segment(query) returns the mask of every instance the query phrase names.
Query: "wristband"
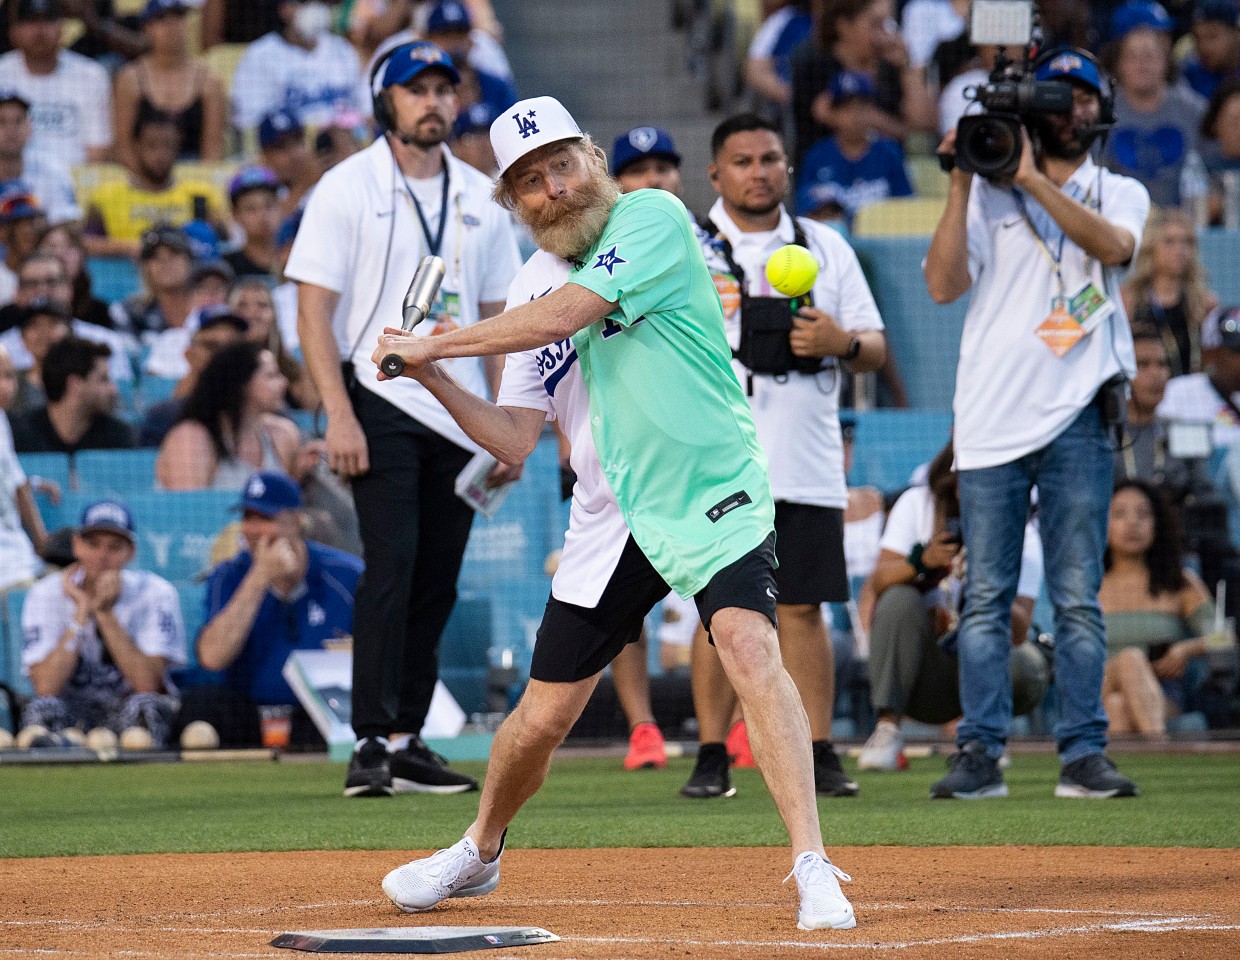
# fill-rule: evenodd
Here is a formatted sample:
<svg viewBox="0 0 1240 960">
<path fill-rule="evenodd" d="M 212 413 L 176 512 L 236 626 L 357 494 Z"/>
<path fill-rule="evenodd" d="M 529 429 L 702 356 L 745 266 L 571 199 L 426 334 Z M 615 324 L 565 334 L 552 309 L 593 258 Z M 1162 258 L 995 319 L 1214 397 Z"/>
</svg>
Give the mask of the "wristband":
<svg viewBox="0 0 1240 960">
<path fill-rule="evenodd" d="M 924 565 L 922 557 L 925 547 L 923 543 L 915 543 L 906 558 L 907 561 L 914 569 L 918 578 L 923 578 L 927 576 L 929 572 L 928 568 Z"/>
</svg>

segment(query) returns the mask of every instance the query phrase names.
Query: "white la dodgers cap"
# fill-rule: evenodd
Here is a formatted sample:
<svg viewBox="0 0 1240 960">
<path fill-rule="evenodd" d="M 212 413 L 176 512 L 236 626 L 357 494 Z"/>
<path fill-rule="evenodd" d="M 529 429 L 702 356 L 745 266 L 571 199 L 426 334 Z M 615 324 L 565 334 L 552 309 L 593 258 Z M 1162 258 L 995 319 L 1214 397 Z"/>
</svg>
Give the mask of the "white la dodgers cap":
<svg viewBox="0 0 1240 960">
<path fill-rule="evenodd" d="M 571 115 L 559 101 L 549 95 L 521 100 L 493 121 L 490 128 L 490 140 L 502 175 L 513 164 L 527 154 L 548 144 L 568 139 L 581 139 L 584 135 Z"/>
</svg>

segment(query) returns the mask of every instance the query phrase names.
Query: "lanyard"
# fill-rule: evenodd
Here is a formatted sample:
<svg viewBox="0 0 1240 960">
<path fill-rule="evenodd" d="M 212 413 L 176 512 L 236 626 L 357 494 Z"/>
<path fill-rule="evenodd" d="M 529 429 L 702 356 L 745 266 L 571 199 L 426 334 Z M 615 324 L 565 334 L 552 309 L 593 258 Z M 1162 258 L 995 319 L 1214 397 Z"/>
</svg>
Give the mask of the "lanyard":
<svg viewBox="0 0 1240 960">
<path fill-rule="evenodd" d="M 445 160 L 442 178 L 443 183 L 438 227 L 433 240 L 430 230 L 429 225 L 418 200 L 408 183 L 408 179 L 402 176 L 402 181 L 412 202 L 425 238 L 429 255 L 437 256 L 441 248 L 446 226 L 449 191 L 449 169 Z"/>
<path fill-rule="evenodd" d="M 1027 224 L 1037 243 L 1039 249 L 1054 269 L 1060 298 L 1066 297 L 1066 288 L 1062 273 L 1062 261 L 1064 241 L 1066 235 L 1064 231 L 1060 231 L 1058 247 L 1055 253 L 1052 253 L 1048 244 L 1039 232 L 1030 214 L 1020 191 L 1014 188 L 1012 192 L 1015 200 Z"/>
</svg>

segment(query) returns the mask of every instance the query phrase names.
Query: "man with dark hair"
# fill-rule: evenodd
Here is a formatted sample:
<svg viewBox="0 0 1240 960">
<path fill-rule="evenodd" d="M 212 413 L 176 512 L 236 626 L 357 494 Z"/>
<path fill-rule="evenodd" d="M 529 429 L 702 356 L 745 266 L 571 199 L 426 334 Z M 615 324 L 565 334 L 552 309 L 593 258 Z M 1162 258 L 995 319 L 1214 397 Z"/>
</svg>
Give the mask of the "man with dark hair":
<svg viewBox="0 0 1240 960">
<path fill-rule="evenodd" d="M 547 776 L 552 753 L 577 720 L 607 664 L 639 635 L 645 614 L 673 588 L 684 598 L 693 597 L 746 712 L 754 752 L 790 837 L 801 929 L 852 928 L 857 919 L 838 882 L 849 878 L 825 857 L 815 796 L 810 731 L 795 685 L 782 665 L 775 625 L 775 505 L 750 410 L 732 370 L 722 311 L 691 219 L 681 202 L 664 190 L 638 190 L 622 196 L 606 171 L 606 158 L 558 101 L 546 96 L 522 101 L 495 121 L 490 132 L 501 173 L 495 195 L 529 227 L 540 249 L 516 276 L 504 314 L 438 337 L 417 337 L 388 328 L 371 359 L 393 355 L 480 445 L 501 461 L 519 462 L 533 449 L 547 419 L 562 419 L 576 476 L 569 530 L 538 635 L 526 693 L 496 735 L 477 817 L 458 844 L 388 873 L 382 889 L 405 912 L 428 910 L 446 898 L 483 895 L 497 888 L 507 828 Z M 493 404 L 461 388 L 441 361 L 476 355 L 507 355 L 499 399 Z"/>
<path fill-rule="evenodd" d="M 143 279 L 143 290 L 113 304 L 109 311 L 115 328 L 144 343 L 150 341 L 165 329 L 184 326 L 193 308 L 192 274 L 193 258 L 190 243 L 184 232 L 173 227 L 161 226 L 142 234 L 138 250 L 138 260 Z"/>
<path fill-rule="evenodd" d="M 134 433 L 128 424 L 112 415 L 118 396 L 117 389 L 109 375 L 110 348 L 105 344 L 93 342 L 70 336 L 53 345 L 49 350 L 43 364 L 43 384 L 49 403 L 14 418 L 11 425 L 16 452 L 62 452 L 71 454 L 84 449 L 109 449 L 134 447 Z"/>
<path fill-rule="evenodd" d="M 970 291 L 955 390 L 954 453 L 969 578 L 958 638 L 962 719 L 957 728 L 958 751 L 930 794 L 935 798 L 978 799 L 1008 795 L 1001 767 L 1012 711 L 1010 679 L 1011 615 L 1032 488 L 1036 486 L 1048 592 L 1054 606 L 1055 674 L 1060 710 L 1054 731 L 1061 767 L 1056 797 L 1098 799 L 1136 796 L 1137 788 L 1105 755 L 1107 722 L 1102 700 L 1105 630 L 1098 602 L 1112 484 L 1111 431 L 1118 426 L 1125 382 L 1135 373 L 1131 333 L 1119 290 L 1119 276 L 1140 245 L 1150 206 L 1149 192 L 1137 181 L 1097 166 L 1090 155 L 1108 85 L 1094 59 L 1071 48 L 1045 60 L 1036 78 L 1070 87 L 1070 109 L 1039 115 L 1035 123 L 1038 147 L 1025 134 L 1015 175 L 991 181 L 953 169 L 946 206 L 922 266 L 930 295 L 939 304 L 951 303 Z M 939 153 L 955 155 L 955 131 L 944 139 Z"/>
<path fill-rule="evenodd" d="M 282 108 L 264 116 L 258 126 L 258 138 L 261 163 L 275 174 L 284 191 L 277 205 L 277 214 L 282 220 L 304 207 L 307 198 L 321 176 L 322 171 L 306 142 L 305 128 L 292 111 Z"/>
<path fill-rule="evenodd" d="M 666 190 L 679 198 L 682 194 L 681 157 L 670 134 L 662 129 L 649 126 L 638 126 L 618 135 L 613 145 L 612 156 L 612 175 L 620 185 L 622 191 L 627 193 L 637 189 L 649 188 Z"/>
<path fill-rule="evenodd" d="M 31 138 L 33 129 L 30 116 L 30 102 L 17 91 L 0 89 L 0 180 L 21 180 L 28 185 L 39 206 L 47 211 L 49 221 L 53 224 L 79 220 L 83 214 L 76 200 L 73 183 L 68 168 L 58 158 L 43 151 L 27 153 L 26 148 Z"/>
<path fill-rule="evenodd" d="M 224 259 L 233 269 L 237 277 L 256 276 L 272 277 L 277 272 L 275 236 L 279 225 L 278 202 L 282 187 L 274 171 L 262 166 L 248 166 L 241 169 L 230 181 L 228 193 L 234 221 L 244 233 L 244 244 L 238 249 L 225 255 Z"/>
<path fill-rule="evenodd" d="M 126 179 L 103 184 L 92 193 L 88 206 L 85 242 L 87 251 L 92 255 L 137 257 L 140 251 L 142 234 L 156 227 L 181 227 L 204 214 L 209 220 L 218 217 L 223 208 L 218 189 L 202 180 L 182 180 L 175 175 L 175 167 L 180 148 L 180 130 L 176 117 L 161 110 L 141 111 L 134 127 L 133 160 Z"/>
<path fill-rule="evenodd" d="M 721 122 L 712 136 L 713 157 L 707 173 L 719 197 L 702 225 L 701 247 L 724 308 L 725 330 L 735 358 L 731 367 L 748 395 L 758 439 L 769 462 L 780 564 L 775 573 L 780 652 L 810 721 L 816 793 L 828 796 L 856 796 L 859 787 L 844 771 L 830 739 L 834 700 L 833 650 L 821 610 L 822 603 L 848 601 L 849 588 L 844 551 L 844 511 L 848 504 L 839 409 L 843 365 L 859 373 L 879 369 L 887 354 L 882 322 L 855 253 L 837 232 L 815 221 L 793 217 L 782 204 L 790 189 L 789 162 L 776 127 L 766 119 L 747 112 Z M 695 799 L 731 795 L 725 738 L 735 705 L 720 660 L 699 635 L 693 657 L 694 700 L 702 743 L 694 773 L 681 793 Z M 818 265 L 817 279 L 805 298 L 795 301 L 773 289 L 766 277 L 766 262 L 780 247 L 795 243 L 807 249 Z M 754 330 L 771 330 L 770 349 L 752 349 Z"/>
</svg>

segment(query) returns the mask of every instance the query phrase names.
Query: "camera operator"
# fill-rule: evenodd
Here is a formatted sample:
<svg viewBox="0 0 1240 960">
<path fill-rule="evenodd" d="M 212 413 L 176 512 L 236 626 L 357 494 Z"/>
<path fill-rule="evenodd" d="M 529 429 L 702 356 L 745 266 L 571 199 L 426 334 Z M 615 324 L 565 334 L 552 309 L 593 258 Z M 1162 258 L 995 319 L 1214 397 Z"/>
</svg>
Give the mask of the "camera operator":
<svg viewBox="0 0 1240 960">
<path fill-rule="evenodd" d="M 1023 115 L 1039 147 L 1023 129 L 1020 161 L 1012 179 L 980 180 L 957 168 L 952 173 L 948 200 L 923 267 L 932 299 L 946 305 L 974 288 L 966 316 L 954 401 L 956 465 L 970 578 L 959 634 L 962 717 L 949 773 L 930 790 L 933 797 L 975 798 L 1007 795 L 999 762 L 1013 711 L 1009 679 L 1010 609 L 1016 590 L 1031 489 L 1037 486 L 1048 590 L 1054 606 L 1055 666 L 1061 711 L 1054 730 L 1062 768 L 1056 796 L 1099 798 L 1136 795 L 1136 784 L 1120 774 L 1105 755 L 1107 719 L 1100 701 L 1106 643 L 1098 600 L 1113 468 L 1110 430 L 1122 417 L 1124 390 L 1134 371 L 1133 345 L 1114 269 L 1131 261 L 1149 213 L 1149 195 L 1141 183 L 1095 166 L 1088 151 L 1102 125 L 1105 81 L 1090 55 L 1069 49 L 1040 61 L 1034 78 L 1071 84 L 1071 110 Z M 939 148 L 951 156 L 956 148 L 954 131 Z"/>
</svg>

